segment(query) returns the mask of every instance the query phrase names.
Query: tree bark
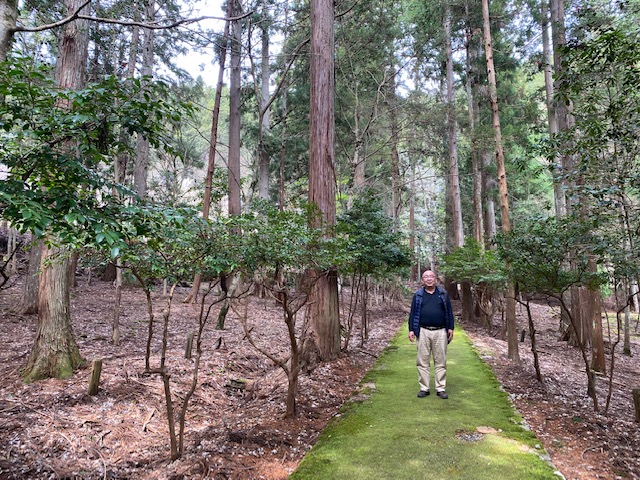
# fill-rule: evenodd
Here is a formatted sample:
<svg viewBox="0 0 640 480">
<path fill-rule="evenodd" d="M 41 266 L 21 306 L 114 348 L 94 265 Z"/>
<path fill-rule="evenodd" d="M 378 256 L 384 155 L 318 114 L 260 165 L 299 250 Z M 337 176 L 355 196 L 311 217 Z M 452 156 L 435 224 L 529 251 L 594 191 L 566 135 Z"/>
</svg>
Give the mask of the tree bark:
<svg viewBox="0 0 640 480">
<path fill-rule="evenodd" d="M 234 20 L 231 26 L 232 34 L 230 52 L 230 68 L 229 109 L 229 142 L 228 165 L 228 190 L 229 194 L 228 209 L 229 215 L 239 215 L 241 211 L 241 171 L 240 167 L 241 131 L 241 124 L 240 120 L 241 110 L 241 54 L 242 26 L 240 20 Z M 231 0 L 231 16 L 239 16 L 242 10 L 239 0 Z"/>
<path fill-rule="evenodd" d="M 309 193 L 309 202 L 320 210 L 320 218 L 314 219 L 314 227 L 332 227 L 336 220 L 335 190 L 334 125 L 334 100 L 335 88 L 334 65 L 334 4 L 332 0 L 311 0 L 310 128 Z M 326 361 L 336 358 L 340 350 L 340 330 L 338 300 L 337 273 L 334 269 L 327 272 L 315 272 L 316 280 L 312 288 L 310 297 L 311 301 L 310 312 L 311 324 L 320 359 Z"/>
<path fill-rule="evenodd" d="M 552 74 L 553 64 L 553 58 L 549 35 L 549 12 L 547 0 L 542 0 L 541 5 L 543 52 L 543 59 L 548 126 L 549 137 L 553 138 L 558 132 L 558 128 L 554 98 L 553 78 Z M 554 180 L 553 178 L 556 217 L 560 218 L 566 215 L 566 197 L 563 187 L 563 183 L 559 177 L 562 173 L 561 160 L 555 156 L 552 162 Z"/>
<path fill-rule="evenodd" d="M 214 106 L 212 114 L 212 124 L 210 134 L 210 143 L 208 153 L 208 164 L 203 201 L 203 218 L 208 220 L 210 210 L 213 178 L 215 170 L 215 158 L 217 146 L 217 136 L 219 121 L 219 117 L 226 59 L 227 48 L 229 32 L 229 21 L 225 21 L 223 40 L 223 44 L 220 48 L 220 55 L 218 75 L 214 100 Z M 186 303 L 196 303 L 197 301 L 202 278 L 201 272 L 195 274 L 190 293 L 184 301 Z"/>
<path fill-rule="evenodd" d="M 390 64 L 389 95 L 389 108 L 391 127 L 391 157 L 392 197 L 391 214 L 393 222 L 393 228 L 396 233 L 400 227 L 401 193 L 400 161 L 399 152 L 400 138 L 398 120 L 398 98 L 396 90 L 396 81 L 395 64 Z"/>
<path fill-rule="evenodd" d="M 496 149 L 496 158 L 500 197 L 502 231 L 506 233 L 511 232 L 507 182 L 498 105 L 496 76 L 494 66 L 488 0 L 482 0 L 484 40 L 492 114 L 492 123 L 495 137 Z M 518 346 L 517 323 L 515 308 L 515 289 L 513 283 L 509 282 L 506 293 L 506 309 L 505 314 L 507 330 L 508 350 L 508 357 L 516 363 L 520 363 Z"/>
<path fill-rule="evenodd" d="M 83 364 L 73 333 L 69 307 L 68 252 L 59 247 L 43 247 L 39 292 L 38 322 L 35 342 L 23 374 L 25 381 L 34 381 L 42 378 L 55 377 L 66 378 L 71 376 L 75 368 Z M 76 20 L 66 25 L 61 38 L 55 73 L 56 82 L 61 89 L 77 90 L 83 86 L 86 65 L 88 38 L 86 21 Z M 65 6 L 68 13 L 77 11 L 82 4 L 82 0 L 65 0 Z M 62 109 L 69 106 L 61 103 Z M 72 149 L 71 144 L 66 147 Z"/>
<path fill-rule="evenodd" d="M 38 313 L 39 294 L 39 275 L 42 250 L 43 246 L 41 241 L 33 240 L 29 249 L 29 259 L 28 272 L 25 281 L 21 309 L 22 314 L 34 314 Z"/>
<path fill-rule="evenodd" d="M 410 279 L 412 283 L 417 282 L 419 276 L 421 275 L 419 261 L 420 263 L 420 252 L 416 248 L 416 244 L 415 240 L 416 236 L 415 223 L 415 196 L 416 192 L 415 171 L 415 159 L 411 159 L 411 188 L 409 204 L 409 247 L 414 256 L 414 260 L 412 263 L 410 274 Z"/>
<path fill-rule="evenodd" d="M 451 39 L 451 5 L 446 1 L 445 6 L 444 23 L 446 67 L 446 103 L 448 150 L 448 173 L 450 190 L 449 191 L 449 201 L 451 205 L 454 243 L 454 247 L 462 247 L 464 243 L 464 238 L 459 178 L 459 173 L 457 139 L 457 124 L 455 108 L 455 96 L 453 72 L 453 59 Z"/>
<path fill-rule="evenodd" d="M 449 200 L 451 207 L 454 248 L 464 247 L 464 236 L 461 201 L 458 157 L 457 134 L 457 123 L 455 107 L 455 96 L 453 66 L 453 58 L 451 36 L 451 6 L 447 1 L 445 5 L 444 22 L 446 66 L 446 101 L 449 161 L 448 170 Z M 464 321 L 471 321 L 473 317 L 473 303 L 470 285 L 467 281 L 461 285 L 462 317 Z"/>
<path fill-rule="evenodd" d="M 471 141 L 471 150 L 470 154 L 472 163 L 473 191 L 474 231 L 474 238 L 480 245 L 484 245 L 484 225 L 482 205 L 482 173 L 481 158 L 477 139 L 478 133 L 476 128 L 478 124 L 479 112 L 479 106 L 475 95 L 476 73 L 474 65 L 477 60 L 477 55 L 475 55 L 475 50 L 472 46 L 473 38 L 473 30 L 470 23 L 468 11 L 469 6 L 467 1 L 465 7 L 467 10 L 467 32 L 466 55 L 466 87 L 469 115 L 469 122 Z"/>
<path fill-rule="evenodd" d="M 0 62 L 4 62 L 11 48 L 13 39 L 14 29 L 16 25 L 17 15 L 17 0 L 0 0 Z"/>
<path fill-rule="evenodd" d="M 75 369 L 84 364 L 73 334 L 70 315 L 70 309 L 68 275 L 68 252 L 56 247 L 44 247 L 42 257 L 42 272 L 40 276 L 38 318 L 36 337 L 28 362 L 23 372 L 23 377 L 26 382 L 31 382 L 45 378 L 68 378 L 72 376 Z M 48 261 L 53 263 L 44 263 Z"/>
<path fill-rule="evenodd" d="M 143 199 L 147 196 L 147 183 L 150 148 L 148 139 L 138 134 L 136 146 L 136 155 L 134 165 L 134 181 L 135 189 L 140 198 Z M 154 57 L 154 30 L 149 28 L 144 28 L 143 43 L 142 67 L 141 72 L 143 76 L 151 77 L 153 71 Z M 149 23 L 153 22 L 155 17 L 155 0 L 146 0 L 145 5 L 145 20 Z"/>
<path fill-rule="evenodd" d="M 261 89 L 260 114 L 259 151 L 259 197 L 265 200 L 269 198 L 270 158 L 265 142 L 265 136 L 269 133 L 270 127 L 270 94 L 269 90 L 270 72 L 270 67 L 269 46 L 270 42 L 269 31 L 269 17 L 267 1 L 263 0 L 263 8 L 261 32 L 261 42 L 262 46 L 261 59 Z"/>
</svg>

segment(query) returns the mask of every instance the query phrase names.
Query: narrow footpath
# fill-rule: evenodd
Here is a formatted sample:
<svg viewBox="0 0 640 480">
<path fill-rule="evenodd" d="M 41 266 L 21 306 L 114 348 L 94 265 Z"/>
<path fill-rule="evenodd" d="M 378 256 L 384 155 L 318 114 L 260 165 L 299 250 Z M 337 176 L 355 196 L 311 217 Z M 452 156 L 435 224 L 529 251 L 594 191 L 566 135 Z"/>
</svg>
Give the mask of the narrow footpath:
<svg viewBox="0 0 640 480">
<path fill-rule="evenodd" d="M 431 395 L 425 398 L 417 398 L 416 346 L 408 341 L 406 324 L 400 331 L 361 383 L 361 389 L 328 426 L 297 469 L 289 478 L 296 480 L 318 480 L 430 479 L 499 480 L 558 479 L 563 477 L 551 464 L 541 444 L 526 427 L 488 366 L 480 359 L 469 339 L 461 328 L 456 327 L 454 339 L 449 347 L 447 365 L 447 400 L 437 397 L 434 390 L 432 365 Z"/>
</svg>

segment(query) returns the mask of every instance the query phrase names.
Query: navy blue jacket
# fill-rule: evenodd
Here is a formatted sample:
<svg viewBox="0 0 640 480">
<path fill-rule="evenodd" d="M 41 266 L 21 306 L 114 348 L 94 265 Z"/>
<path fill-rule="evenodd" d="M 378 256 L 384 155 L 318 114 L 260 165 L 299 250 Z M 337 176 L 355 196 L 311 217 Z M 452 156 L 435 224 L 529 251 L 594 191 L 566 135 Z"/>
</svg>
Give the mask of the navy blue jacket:
<svg viewBox="0 0 640 480">
<path fill-rule="evenodd" d="M 425 291 L 423 286 L 414 294 L 413 298 L 408 323 L 409 330 L 414 332 L 415 336 L 419 338 L 420 328 L 420 315 L 423 296 Z M 448 293 L 442 288 L 436 285 L 436 290 L 445 307 L 445 324 L 447 330 L 454 330 L 454 320 L 451 303 Z"/>
</svg>

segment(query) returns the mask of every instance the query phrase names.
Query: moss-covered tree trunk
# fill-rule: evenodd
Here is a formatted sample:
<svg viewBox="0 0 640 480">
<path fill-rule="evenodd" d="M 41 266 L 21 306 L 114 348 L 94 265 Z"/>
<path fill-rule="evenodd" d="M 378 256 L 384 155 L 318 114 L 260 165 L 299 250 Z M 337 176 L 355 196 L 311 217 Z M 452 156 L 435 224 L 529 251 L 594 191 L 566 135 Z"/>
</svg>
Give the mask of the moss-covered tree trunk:
<svg viewBox="0 0 640 480">
<path fill-rule="evenodd" d="M 35 342 L 28 362 L 23 371 L 23 378 L 28 382 L 50 377 L 65 378 L 72 376 L 74 369 L 82 365 L 84 361 L 81 356 L 73 334 L 70 315 L 68 272 L 68 257 L 62 249 L 44 247 L 43 256 L 43 266 L 39 284 L 39 299 L 37 332 Z"/>
</svg>

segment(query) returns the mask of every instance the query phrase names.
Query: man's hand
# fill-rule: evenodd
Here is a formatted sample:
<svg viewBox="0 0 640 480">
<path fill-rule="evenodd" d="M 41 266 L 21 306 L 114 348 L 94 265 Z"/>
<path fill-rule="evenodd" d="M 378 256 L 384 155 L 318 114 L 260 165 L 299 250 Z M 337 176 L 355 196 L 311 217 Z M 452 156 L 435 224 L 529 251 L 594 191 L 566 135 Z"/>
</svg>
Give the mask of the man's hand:
<svg viewBox="0 0 640 480">
<path fill-rule="evenodd" d="M 409 331 L 409 335 L 408 336 L 410 341 L 413 342 L 414 342 L 416 338 L 414 333 L 413 331 Z"/>
<path fill-rule="evenodd" d="M 454 332 L 453 330 L 448 330 L 447 333 L 448 343 L 450 343 L 452 341 Z"/>
</svg>

